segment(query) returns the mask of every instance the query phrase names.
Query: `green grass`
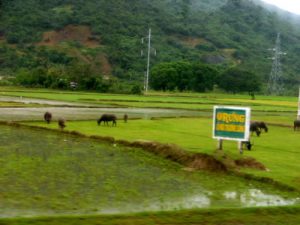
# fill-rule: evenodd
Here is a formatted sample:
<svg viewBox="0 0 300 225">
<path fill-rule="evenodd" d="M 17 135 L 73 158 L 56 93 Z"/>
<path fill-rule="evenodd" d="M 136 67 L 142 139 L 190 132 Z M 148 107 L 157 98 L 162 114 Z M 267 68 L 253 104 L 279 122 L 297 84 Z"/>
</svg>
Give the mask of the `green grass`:
<svg viewBox="0 0 300 225">
<path fill-rule="evenodd" d="M 13 88 L 1 87 L 0 91 L 0 95 L 7 96 L 19 96 L 44 99 L 66 101 L 87 103 L 99 105 L 113 105 L 123 107 L 145 107 L 168 108 L 190 109 L 195 110 L 211 109 L 213 105 L 220 104 L 234 105 L 251 106 L 253 110 L 260 111 L 296 111 L 297 107 L 297 97 L 269 96 L 257 96 L 257 100 L 250 100 L 248 95 L 236 95 L 213 93 L 169 93 L 151 92 L 146 95 L 132 95 L 110 94 L 83 92 L 59 91 L 43 89 L 31 89 Z"/>
<path fill-rule="evenodd" d="M 73 131 L 78 131 L 84 134 L 89 135 L 111 136 L 117 139 L 129 140 L 130 141 L 138 140 L 157 141 L 163 143 L 173 143 L 178 145 L 188 151 L 195 152 L 199 152 L 211 154 L 215 153 L 217 142 L 212 137 L 212 119 L 206 118 L 178 118 L 174 119 L 140 120 L 130 120 L 127 124 L 122 121 L 118 121 L 117 127 L 103 126 L 97 126 L 96 121 L 68 121 L 66 130 Z M 245 151 L 244 156 L 254 157 L 265 165 L 270 171 L 247 170 L 247 172 L 260 176 L 269 177 L 299 189 L 300 181 L 300 153 L 299 132 L 294 132 L 292 128 L 273 126 L 269 126 L 269 133 L 262 133 L 261 137 L 252 136 L 251 140 L 254 144 L 253 151 Z M 233 158 L 237 158 L 241 157 L 237 149 L 237 142 L 228 141 L 224 143 L 224 153 Z M 57 129 L 57 124 L 55 123 L 48 125 L 43 122 L 32 122 L 27 124 Z"/>
<path fill-rule="evenodd" d="M 222 173 L 213 173 L 204 171 L 192 172 L 183 170 L 182 166 L 139 149 L 103 144 L 97 141 L 72 135 L 33 129 L 1 126 L 0 134 L 0 142 L 6 144 L 0 147 L 0 179 L 1 183 L 0 190 L 0 211 L 1 217 L 7 217 L 53 215 L 97 214 L 116 213 L 124 213 L 146 211 L 178 210 L 203 207 L 215 208 L 238 207 L 272 204 L 284 201 L 290 201 L 298 197 L 298 193 L 281 190 L 274 186 Z M 262 199 L 253 195 L 253 191 L 263 195 Z M 234 193 L 235 197 L 225 197 L 227 192 Z"/>
<path fill-rule="evenodd" d="M 98 216 L 85 216 L 53 217 L 31 218 L 9 219 L 0 219 L 0 224 L 3 225 L 76 225 L 135 225 L 211 225 L 259 225 L 281 225 L 285 224 L 292 225 L 299 225 L 300 221 L 300 207 L 279 207 L 277 208 L 258 208 L 236 209 L 206 210 L 176 211 L 178 212 L 147 213 L 128 215 Z"/>
<path fill-rule="evenodd" d="M 275 186 L 233 176 L 205 172 L 187 173 L 180 166 L 139 150 L 111 146 L 103 147 L 109 151 L 113 151 L 117 161 L 109 166 L 105 160 L 108 155 L 95 154 L 95 149 L 103 149 L 102 145 L 84 138 L 74 144 L 64 140 L 58 141 L 60 148 L 54 147 L 54 140 L 60 140 L 47 134 L 47 142 L 39 140 L 36 148 L 32 146 L 45 132 L 37 134 L 30 129 L 30 142 L 24 146 L 19 140 L 21 135 L 14 135 L 8 140 L 1 141 L 10 145 L 0 147 L 1 158 L 0 181 L 6 185 L 1 185 L 0 203 L 4 204 L 4 208 L 15 215 L 23 215 L 26 209 L 35 210 L 39 216 L 49 208 L 48 215 L 73 214 L 95 214 L 109 204 L 113 204 L 124 209 L 124 202 L 131 201 L 134 205 L 147 204 L 154 199 L 176 200 L 186 193 L 199 193 L 199 189 L 212 191 L 211 208 L 207 210 L 199 210 L 127 215 L 120 216 L 50 217 L 27 219 L 0 219 L 0 224 L 144 224 L 200 224 L 259 225 L 266 224 L 279 225 L 283 224 L 296 225 L 300 224 L 299 207 L 259 208 L 238 209 L 241 205 L 236 201 L 228 202 L 223 199 L 224 192 L 233 190 L 242 193 L 247 189 L 255 187 L 269 194 L 274 194 L 288 198 L 292 196 L 299 196 L 297 192 L 287 193 L 281 191 Z M 243 157 L 239 154 L 236 142 L 225 141 L 223 153 L 231 158 L 253 157 L 267 167 L 269 171 L 261 171 L 253 169 L 242 169 L 242 171 L 260 177 L 268 177 L 299 190 L 300 182 L 300 153 L 299 132 L 294 132 L 290 126 L 296 117 L 297 97 L 257 96 L 257 100 L 249 100 L 249 96 L 212 93 L 199 94 L 195 93 L 164 93 L 152 92 L 144 96 L 105 94 L 81 92 L 58 92 L 53 90 L 8 88 L 1 87 L 0 96 L 18 96 L 94 104 L 99 106 L 108 105 L 131 107 L 177 108 L 195 110 L 199 110 L 199 118 L 183 118 L 144 120 L 130 120 L 126 124 L 119 120 L 117 127 L 96 126 L 96 121 L 67 121 L 67 130 L 73 130 L 88 135 L 110 136 L 119 139 L 132 141 L 137 140 L 146 140 L 177 144 L 187 151 L 215 154 L 217 142 L 212 139 L 212 105 L 233 105 L 250 106 L 252 110 L 252 120 L 263 120 L 270 124 L 282 124 L 288 127 L 269 126 L 270 131 L 260 137 L 250 137 L 254 144 L 254 151 L 245 151 Z M 120 164 L 123 172 L 134 179 L 125 185 L 120 183 L 118 172 L 114 167 Z M 155 190 L 145 190 L 143 185 L 154 186 L 148 179 L 155 174 L 160 181 Z M 25 122 L 24 124 L 57 129 L 57 123 L 47 125 L 43 122 Z M 100 176 L 109 182 L 102 186 L 97 185 Z M 70 171 L 70 161 L 76 152 L 76 162 Z M 113 201 L 107 196 L 102 195 L 107 192 L 114 193 Z M 49 187 L 45 193 L 42 184 L 48 182 Z M 83 168 L 82 176 L 76 172 L 79 168 Z M 24 155 L 20 158 L 20 148 L 23 152 Z M 133 163 L 133 159 L 137 160 L 142 163 Z M 60 192 L 55 191 L 60 184 Z M 141 196 L 151 196 L 148 200 Z M 175 204 L 176 210 L 182 207 Z M 225 209 L 214 209 L 220 207 Z"/>
</svg>

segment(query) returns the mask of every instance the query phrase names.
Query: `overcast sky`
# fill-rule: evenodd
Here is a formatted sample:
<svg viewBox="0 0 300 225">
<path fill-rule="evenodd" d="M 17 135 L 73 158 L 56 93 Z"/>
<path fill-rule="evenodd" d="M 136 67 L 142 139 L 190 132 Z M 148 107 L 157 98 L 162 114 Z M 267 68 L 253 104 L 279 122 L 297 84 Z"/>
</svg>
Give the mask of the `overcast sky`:
<svg viewBox="0 0 300 225">
<path fill-rule="evenodd" d="M 276 6 L 288 11 L 295 13 L 300 15 L 300 0 L 262 0 L 264 1 L 271 4 L 276 5 Z"/>
</svg>

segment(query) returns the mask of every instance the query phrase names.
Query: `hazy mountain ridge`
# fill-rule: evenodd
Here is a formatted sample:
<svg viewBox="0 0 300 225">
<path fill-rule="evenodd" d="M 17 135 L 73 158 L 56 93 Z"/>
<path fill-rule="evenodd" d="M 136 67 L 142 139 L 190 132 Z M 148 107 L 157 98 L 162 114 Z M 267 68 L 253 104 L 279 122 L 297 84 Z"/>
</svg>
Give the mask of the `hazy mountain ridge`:
<svg viewBox="0 0 300 225">
<path fill-rule="evenodd" d="M 42 66 L 40 48 L 50 49 L 51 53 L 44 54 L 42 58 L 51 66 L 68 63 L 75 59 L 92 65 L 92 69 L 100 74 L 111 73 L 121 79 L 142 80 L 146 62 L 145 57 L 141 57 L 141 50 L 146 51 L 146 45 L 141 43 L 141 38 L 147 36 L 148 28 L 152 28 L 152 43 L 158 55 L 150 60 L 152 64 L 180 60 L 197 61 L 216 64 L 219 69 L 237 66 L 247 69 L 259 74 L 267 82 L 271 66 L 272 52 L 266 50 L 274 47 L 277 33 L 281 32 L 282 44 L 282 49 L 288 53 L 288 57 L 282 57 L 283 70 L 286 78 L 285 85 L 293 85 L 300 80 L 297 74 L 300 63 L 297 58 L 300 51 L 300 29 L 284 17 L 262 7 L 263 3 L 257 0 L 253 2 L 249 0 L 199 0 L 117 0 L 113 1 L 99 0 L 55 0 L 51 1 L 29 0 L 3 0 L 1 8 L 0 33 L 0 63 L 2 74 L 13 73 L 21 68 L 31 68 Z M 45 36 L 45 32 L 65 32 L 68 25 L 90 27 L 79 29 L 84 30 L 90 29 L 91 33 L 85 38 L 100 43 L 92 48 L 77 39 L 63 39 L 52 46 L 38 46 Z M 63 63 L 58 60 L 64 58 Z M 107 60 L 104 66 L 103 59 Z M 106 67 L 105 73 L 102 67 Z"/>
</svg>

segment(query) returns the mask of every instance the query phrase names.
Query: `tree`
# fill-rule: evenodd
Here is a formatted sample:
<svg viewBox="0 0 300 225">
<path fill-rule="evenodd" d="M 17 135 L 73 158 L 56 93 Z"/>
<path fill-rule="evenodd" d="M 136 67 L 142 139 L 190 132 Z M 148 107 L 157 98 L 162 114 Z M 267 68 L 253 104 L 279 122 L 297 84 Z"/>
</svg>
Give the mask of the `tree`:
<svg viewBox="0 0 300 225">
<path fill-rule="evenodd" d="M 261 82 L 260 77 L 256 74 L 249 71 L 242 70 L 237 68 L 231 68 L 227 70 L 220 76 L 220 79 L 219 86 L 225 90 L 225 91 L 234 93 L 241 92 L 247 92 L 252 96 L 253 100 L 255 97 L 254 93 L 259 91 L 261 88 Z"/>
<path fill-rule="evenodd" d="M 151 73 L 150 82 L 151 87 L 156 90 L 161 90 L 165 91 L 168 90 L 174 90 L 176 87 L 176 82 L 177 72 L 175 68 L 173 67 L 172 63 L 163 63 L 154 67 Z"/>
<path fill-rule="evenodd" d="M 165 63 L 159 64 L 153 68 L 151 75 L 151 86 L 156 90 L 172 90 L 176 89 L 180 91 L 190 90 L 194 91 L 203 92 L 207 90 L 212 90 L 213 86 L 216 82 L 216 79 L 218 75 L 218 71 L 210 66 L 198 63 L 194 64 L 187 62 L 183 62 L 179 62 Z"/>
<path fill-rule="evenodd" d="M 194 64 L 193 67 L 193 75 L 191 80 L 190 81 L 190 89 L 194 91 L 200 92 L 204 92 L 208 90 L 212 90 L 218 76 L 219 72 L 215 69 L 210 66 L 206 65 L 198 64 Z"/>
</svg>

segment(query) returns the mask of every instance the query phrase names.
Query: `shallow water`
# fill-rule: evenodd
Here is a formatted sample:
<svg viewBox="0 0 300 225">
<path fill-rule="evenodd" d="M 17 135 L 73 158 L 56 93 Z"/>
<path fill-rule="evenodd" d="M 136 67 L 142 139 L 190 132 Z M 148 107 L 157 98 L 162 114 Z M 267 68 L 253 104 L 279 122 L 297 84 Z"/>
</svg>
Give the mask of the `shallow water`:
<svg viewBox="0 0 300 225">
<path fill-rule="evenodd" d="M 43 120 L 43 116 L 46 111 L 50 111 L 53 115 L 53 119 L 55 120 L 62 117 L 68 120 L 85 120 L 98 119 L 101 114 L 108 113 L 112 113 L 116 114 L 119 119 L 123 119 L 123 114 L 127 113 L 130 119 L 138 118 L 149 119 L 157 117 L 192 117 L 205 115 L 206 116 L 211 114 L 211 112 L 190 110 L 171 109 L 149 108 L 135 108 L 117 107 L 110 105 L 101 105 L 101 106 L 93 104 L 77 103 L 59 101 L 38 99 L 19 97 L 0 96 L 0 101 L 5 102 L 20 102 L 26 104 L 32 103 L 44 105 L 48 105 L 45 107 L 0 107 L 0 120 L 5 121 L 24 121 Z"/>
<path fill-rule="evenodd" d="M 102 114 L 107 113 L 115 113 L 118 119 L 123 119 L 123 115 L 126 113 L 130 119 L 141 118 L 145 119 L 149 119 L 157 117 L 194 117 L 204 115 L 208 115 L 208 112 L 192 111 L 185 110 L 167 109 L 138 108 L 91 108 L 83 107 L 85 108 L 73 107 L 28 107 L 24 108 L 0 108 L 0 120 L 5 121 L 35 121 L 43 120 L 43 116 L 46 111 L 51 112 L 54 120 L 56 120 L 61 117 L 62 117 L 68 120 L 97 120 Z"/>
<path fill-rule="evenodd" d="M 291 205 L 300 204 L 298 196 L 287 192 L 279 191 L 269 186 L 253 182 L 247 182 L 241 179 L 229 176 L 204 172 L 187 172 L 178 165 L 169 161 L 164 160 L 138 149 L 124 148 L 119 146 L 102 144 L 96 141 L 47 131 L 38 131 L 22 128 L 16 128 L 0 125 L 0 217 L 30 216 L 43 215 L 99 213 L 104 214 L 185 209 L 198 208 L 268 206 Z"/>
</svg>

